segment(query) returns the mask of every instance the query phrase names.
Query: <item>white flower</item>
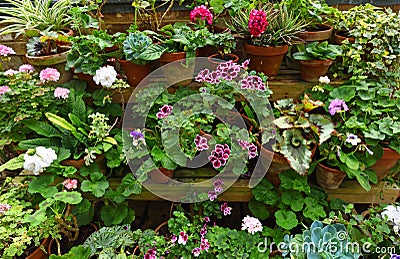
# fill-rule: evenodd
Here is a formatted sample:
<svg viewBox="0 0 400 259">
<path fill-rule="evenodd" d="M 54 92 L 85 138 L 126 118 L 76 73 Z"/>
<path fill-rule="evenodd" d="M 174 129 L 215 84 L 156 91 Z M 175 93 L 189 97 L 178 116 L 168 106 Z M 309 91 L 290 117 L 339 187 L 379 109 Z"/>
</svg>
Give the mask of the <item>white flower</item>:
<svg viewBox="0 0 400 259">
<path fill-rule="evenodd" d="M 357 135 L 351 134 L 347 134 L 347 137 L 345 142 L 349 143 L 353 146 L 354 146 L 358 145 L 361 141 L 360 137 L 359 139 Z"/>
<path fill-rule="evenodd" d="M 36 147 L 36 155 L 38 155 L 47 166 L 46 167 L 50 166 L 53 161 L 57 159 L 57 156 L 54 150 L 50 148 L 46 148 L 41 146 L 40 147 Z"/>
<path fill-rule="evenodd" d="M 95 76 L 93 76 L 93 80 L 97 83 L 95 84 L 100 84 L 104 87 L 111 87 L 116 80 L 117 73 L 114 68 L 115 67 L 109 66 L 104 66 L 106 67 L 102 67 L 97 70 Z"/>
<path fill-rule="evenodd" d="M 328 76 L 320 76 L 319 78 L 319 82 L 322 84 L 329 84 L 330 82 L 330 80 Z"/>
<path fill-rule="evenodd" d="M 381 214 L 381 216 L 391 222 L 396 226 L 393 227 L 397 227 L 396 229 L 394 228 L 395 232 L 397 228 L 397 232 L 400 226 L 400 206 L 388 205 L 388 206 L 384 208 L 384 210 Z"/>
<path fill-rule="evenodd" d="M 24 161 L 23 168 L 26 170 L 31 171 L 36 175 L 37 175 L 42 172 L 46 168 L 51 165 L 52 162 L 57 159 L 57 156 L 54 150 L 50 148 L 41 147 L 37 147 L 34 155 L 25 154 L 24 157 Z"/>
<path fill-rule="evenodd" d="M 246 230 L 250 233 L 253 234 L 256 232 L 261 232 L 263 228 L 261 222 L 256 218 L 248 216 L 246 216 L 242 221 L 242 230 Z"/>
</svg>

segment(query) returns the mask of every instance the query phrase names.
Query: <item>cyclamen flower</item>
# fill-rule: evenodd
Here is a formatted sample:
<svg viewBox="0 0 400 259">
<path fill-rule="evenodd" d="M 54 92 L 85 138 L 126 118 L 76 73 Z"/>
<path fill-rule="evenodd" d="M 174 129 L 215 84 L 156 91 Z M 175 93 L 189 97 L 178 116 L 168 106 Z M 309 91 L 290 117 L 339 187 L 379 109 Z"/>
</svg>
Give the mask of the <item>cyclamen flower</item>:
<svg viewBox="0 0 400 259">
<path fill-rule="evenodd" d="M 18 73 L 18 71 L 17 70 L 9 69 L 5 71 L 4 74 L 4 75 L 9 77 L 14 75 Z"/>
<path fill-rule="evenodd" d="M 194 256 L 194 257 L 198 257 L 199 256 L 201 252 L 200 248 L 197 247 L 193 249 L 192 252 Z"/>
<path fill-rule="evenodd" d="M 41 71 L 39 76 L 41 81 L 43 82 L 47 82 L 51 81 L 55 82 L 59 80 L 60 76 L 60 74 L 57 69 L 53 68 L 47 68 Z"/>
<path fill-rule="evenodd" d="M 29 171 L 33 171 L 34 174 L 37 175 L 41 172 L 46 168 L 51 165 L 52 162 L 57 159 L 57 156 L 54 150 L 50 148 L 40 147 L 36 147 L 36 151 L 34 155 L 29 155 L 27 152 L 24 156 L 24 160 L 23 167 L 24 169 Z"/>
<path fill-rule="evenodd" d="M 328 106 L 329 112 L 332 116 L 336 114 L 337 112 L 342 111 L 347 111 L 349 110 L 347 105 L 344 100 L 341 100 L 337 98 L 333 100 L 330 103 L 329 108 Z"/>
<path fill-rule="evenodd" d="M 108 65 L 103 67 L 102 67 L 97 70 L 95 76 L 93 76 L 93 80 L 94 80 L 96 84 L 101 85 L 104 87 L 111 87 L 113 84 L 117 79 L 117 73 L 114 67 Z"/>
<path fill-rule="evenodd" d="M 232 61 L 225 62 L 218 65 L 217 70 L 221 74 L 218 76 L 222 79 L 224 79 L 230 81 L 238 76 L 239 73 L 241 68 L 240 65 L 238 65 L 231 60 Z"/>
<path fill-rule="evenodd" d="M 254 9 L 250 12 L 249 23 L 248 21 L 249 32 L 252 36 L 257 37 L 261 36 L 265 31 L 267 26 L 268 26 L 268 22 L 266 18 L 266 13 L 262 10 L 258 10 Z"/>
<path fill-rule="evenodd" d="M 248 76 L 242 80 L 241 81 L 241 89 L 255 89 L 260 91 L 263 92 L 266 90 L 266 86 L 262 80 L 259 76 Z"/>
<path fill-rule="evenodd" d="M 360 137 L 359 139 L 357 135 L 351 134 L 347 134 L 347 137 L 345 141 L 346 143 L 350 143 L 353 147 L 354 146 L 358 145 L 361 141 Z"/>
<path fill-rule="evenodd" d="M 78 180 L 76 179 L 65 179 L 62 184 L 63 184 L 66 189 L 69 190 L 76 189 L 78 185 Z"/>
<path fill-rule="evenodd" d="M 229 159 L 230 154 L 230 150 L 228 145 L 227 144 L 221 145 L 223 144 L 216 144 L 215 148 L 211 153 L 211 154 L 208 158 L 209 160 L 212 164 L 215 169 L 220 168 L 220 167 L 225 165 L 227 160 Z"/>
<path fill-rule="evenodd" d="M 11 209 L 12 207 L 12 206 L 6 203 L 4 204 L 0 204 L 0 214 L 2 214 Z"/>
<path fill-rule="evenodd" d="M 329 84 L 330 82 L 330 80 L 328 76 L 320 76 L 319 78 L 319 82 L 322 84 Z"/>
<path fill-rule="evenodd" d="M 68 99 L 70 91 L 69 89 L 61 87 L 57 87 L 54 91 L 54 96 L 57 98 Z"/>
<path fill-rule="evenodd" d="M 0 89 L 0 96 L 3 95 L 10 90 L 9 86 L 1 86 Z"/>
<path fill-rule="evenodd" d="M 205 5 L 201 5 L 194 8 L 190 13 L 190 19 L 192 22 L 196 22 L 197 19 L 205 20 L 210 26 L 212 23 L 213 15 Z"/>
<path fill-rule="evenodd" d="M 0 44 L 0 56 L 7 57 L 9 55 L 13 55 L 17 53 L 11 48 L 7 46 L 3 45 Z"/>
<path fill-rule="evenodd" d="M 130 137 L 134 138 L 133 139 L 133 143 L 132 141 L 133 146 L 137 147 L 140 143 L 145 143 L 144 136 L 142 132 L 138 129 L 134 131 L 130 131 Z"/>
<path fill-rule="evenodd" d="M 25 73 L 29 73 L 35 71 L 34 67 L 32 65 L 28 64 L 24 64 L 20 66 L 18 70 L 20 72 Z"/>
<path fill-rule="evenodd" d="M 186 233 L 182 231 L 179 233 L 178 244 L 180 244 L 185 245 L 188 239 L 188 235 L 186 234 L 184 234 Z"/>
<path fill-rule="evenodd" d="M 168 117 L 172 112 L 173 107 L 169 105 L 164 105 L 164 106 L 160 108 L 158 113 L 156 114 L 157 118 L 161 119 L 164 118 Z"/>
<path fill-rule="evenodd" d="M 197 135 L 194 140 L 194 142 L 198 151 L 208 150 L 209 147 L 207 143 L 207 139 L 206 138 L 199 135 Z"/>
<path fill-rule="evenodd" d="M 262 230 L 262 225 L 260 221 L 256 218 L 248 216 L 246 216 L 242 221 L 242 230 L 246 230 L 253 235 L 254 235 L 255 232 L 261 232 Z"/>
<path fill-rule="evenodd" d="M 220 207 L 221 212 L 223 212 L 224 216 L 230 215 L 231 213 L 232 208 L 228 206 L 227 202 L 224 202 Z"/>
</svg>

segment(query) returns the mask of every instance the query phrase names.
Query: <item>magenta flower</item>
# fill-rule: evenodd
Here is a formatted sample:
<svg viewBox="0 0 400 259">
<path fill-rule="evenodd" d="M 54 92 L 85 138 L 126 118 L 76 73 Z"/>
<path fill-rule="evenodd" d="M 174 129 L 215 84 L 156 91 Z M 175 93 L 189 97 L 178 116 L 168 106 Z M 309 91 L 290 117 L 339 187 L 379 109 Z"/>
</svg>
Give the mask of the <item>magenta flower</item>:
<svg viewBox="0 0 400 259">
<path fill-rule="evenodd" d="M 214 191 L 210 191 L 209 190 L 208 195 L 210 201 L 214 201 L 217 197 L 217 193 Z"/>
<path fill-rule="evenodd" d="M 171 243 L 174 244 L 177 240 L 178 239 L 176 235 L 173 235 L 171 239 Z"/>
<path fill-rule="evenodd" d="M 248 155 L 250 160 L 258 155 L 258 150 L 257 146 L 252 143 L 250 143 L 244 140 L 240 140 L 240 139 L 238 140 L 240 147 L 241 145 L 242 149 L 247 149 L 248 151 Z"/>
<path fill-rule="evenodd" d="M 206 138 L 199 135 L 197 135 L 194 140 L 194 142 L 198 151 L 207 150 L 208 150 L 209 146 L 208 145 L 207 140 Z"/>
<path fill-rule="evenodd" d="M 164 105 L 164 106 L 160 108 L 158 113 L 156 114 L 157 118 L 161 119 L 164 118 L 168 117 L 172 112 L 173 107 L 169 105 Z"/>
<path fill-rule="evenodd" d="M 328 108 L 329 109 L 329 113 L 333 116 L 334 115 L 338 112 L 343 111 L 347 111 L 349 110 L 347 105 L 344 100 L 341 100 L 337 98 L 330 102 L 330 104 Z"/>
<path fill-rule="evenodd" d="M 157 255 L 156 249 L 155 247 L 151 249 L 148 249 L 147 253 L 144 255 L 144 259 L 157 259 L 156 253 Z"/>
<path fill-rule="evenodd" d="M 194 256 L 194 257 L 198 257 L 199 256 L 201 251 L 200 248 L 197 247 L 193 249 L 192 252 Z"/>
<path fill-rule="evenodd" d="M 225 183 L 221 180 L 223 179 L 218 178 L 213 182 L 213 186 L 216 187 L 220 187 Z"/>
<path fill-rule="evenodd" d="M 0 96 L 5 94 L 6 92 L 10 91 L 10 90 L 9 86 L 1 86 L 0 89 Z"/>
<path fill-rule="evenodd" d="M 67 178 L 69 179 L 65 179 L 62 184 L 63 184 L 66 189 L 69 190 L 76 189 L 78 185 L 78 180 L 76 179 L 71 179 Z"/>
<path fill-rule="evenodd" d="M 208 158 L 209 160 L 212 164 L 215 169 L 220 168 L 220 167 L 225 165 L 230 155 L 230 150 L 228 145 L 227 144 L 221 145 L 223 144 L 216 144 L 215 148 L 211 153 L 211 154 Z"/>
<path fill-rule="evenodd" d="M 252 36 L 257 37 L 261 36 L 265 31 L 267 26 L 268 26 L 268 22 L 266 18 L 266 13 L 262 10 L 258 10 L 254 9 L 250 12 L 249 23 L 248 21 L 249 32 Z"/>
<path fill-rule="evenodd" d="M 210 25 L 212 24 L 213 16 L 213 15 L 210 11 L 205 5 L 201 5 L 194 8 L 190 13 L 190 19 L 192 22 L 196 22 L 198 18 L 199 19 L 204 20 Z"/>
<path fill-rule="evenodd" d="M 196 77 L 195 76 L 195 81 L 198 82 L 202 82 L 206 81 L 207 77 L 209 76 L 210 72 L 208 69 L 203 69 L 205 70 L 200 71 Z"/>
<path fill-rule="evenodd" d="M 0 214 L 4 213 L 12 208 L 12 206 L 6 203 L 7 204 L 0 204 Z"/>
<path fill-rule="evenodd" d="M 43 82 L 47 82 L 51 81 L 55 82 L 59 80 L 60 76 L 60 73 L 56 70 L 58 69 L 52 68 L 47 68 L 41 71 L 39 76 L 41 81 Z"/>
<path fill-rule="evenodd" d="M 223 212 L 224 216 L 230 215 L 231 213 L 232 208 L 228 206 L 227 202 L 224 202 L 220 207 L 221 212 Z"/>
<path fill-rule="evenodd" d="M 204 237 L 207 233 L 207 226 L 205 223 L 204 226 L 201 228 L 200 233 L 201 237 Z"/>
<path fill-rule="evenodd" d="M 70 91 L 69 89 L 61 87 L 57 87 L 54 91 L 54 96 L 57 98 L 68 99 Z"/>
<path fill-rule="evenodd" d="M 24 64 L 20 66 L 18 70 L 19 72 L 28 73 L 33 72 L 35 70 L 33 66 L 29 64 Z"/>
<path fill-rule="evenodd" d="M 18 73 L 18 71 L 17 70 L 9 69 L 5 71 L 4 74 L 6 76 L 12 76 Z"/>
<path fill-rule="evenodd" d="M 222 79 L 224 79 L 230 81 L 238 76 L 239 73 L 241 68 L 240 65 L 237 64 L 232 61 L 227 61 L 229 62 L 220 63 L 222 64 L 218 65 L 217 70 L 221 74 L 218 76 Z"/>
<path fill-rule="evenodd" d="M 185 245 L 188 239 L 188 235 L 186 234 L 184 234 L 186 233 L 182 231 L 179 233 L 178 244 L 180 244 Z"/>
<path fill-rule="evenodd" d="M 263 92 L 266 90 L 266 86 L 262 80 L 259 76 L 248 76 L 242 80 L 241 81 L 241 89 L 255 89 L 260 91 Z"/>
<path fill-rule="evenodd" d="M 17 53 L 11 48 L 4 45 L 1 45 L 0 43 L 0 56 L 7 57 L 9 55 L 13 55 Z"/>
<path fill-rule="evenodd" d="M 250 62 L 250 59 L 247 59 L 239 66 L 243 69 L 247 69 Z"/>
<path fill-rule="evenodd" d="M 208 250 L 210 246 L 210 245 L 207 239 L 206 239 L 202 237 L 201 238 L 201 242 L 200 249 L 203 250 L 208 251 Z"/>
<path fill-rule="evenodd" d="M 204 220 L 206 223 L 210 222 L 210 219 L 207 215 L 204 219 Z"/>
</svg>

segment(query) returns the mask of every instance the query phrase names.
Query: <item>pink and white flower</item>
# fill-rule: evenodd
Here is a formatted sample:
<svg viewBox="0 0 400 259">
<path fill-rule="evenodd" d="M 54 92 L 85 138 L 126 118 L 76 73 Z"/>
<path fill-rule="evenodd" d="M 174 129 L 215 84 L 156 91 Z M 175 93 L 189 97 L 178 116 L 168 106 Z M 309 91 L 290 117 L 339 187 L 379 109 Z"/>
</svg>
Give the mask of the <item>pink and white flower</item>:
<svg viewBox="0 0 400 259">
<path fill-rule="evenodd" d="M 254 235 L 255 232 L 261 232 L 263 228 L 261 222 L 256 218 L 248 216 L 246 216 L 242 221 L 242 230 L 246 230 L 253 235 Z"/>
<path fill-rule="evenodd" d="M 159 110 L 159 111 L 156 115 L 158 119 L 162 119 L 168 117 L 172 112 L 173 107 L 169 105 L 166 105 L 162 106 Z"/>
<path fill-rule="evenodd" d="M 33 66 L 29 64 L 24 64 L 20 66 L 18 70 L 19 72 L 26 73 L 34 72 L 35 70 Z"/>
<path fill-rule="evenodd" d="M 57 69 L 53 68 L 47 68 L 41 71 L 39 76 L 41 81 L 44 82 L 48 82 L 52 81 L 55 82 L 59 80 L 60 76 L 60 74 Z"/>
<path fill-rule="evenodd" d="M 194 140 L 194 142 L 198 151 L 208 150 L 209 147 L 207 142 L 207 138 L 203 137 L 199 135 L 197 135 Z"/>
<path fill-rule="evenodd" d="M 10 91 L 10 87 L 8 86 L 1 86 L 0 89 L 0 96 L 5 94 L 6 92 Z"/>
<path fill-rule="evenodd" d="M 188 235 L 186 234 L 184 233 L 186 232 L 181 231 L 179 234 L 178 240 L 178 244 L 186 245 L 186 243 L 188 239 Z"/>
<path fill-rule="evenodd" d="M 67 99 L 69 96 L 70 90 L 66 88 L 61 87 L 57 87 L 54 91 L 54 96 L 57 98 Z"/>
<path fill-rule="evenodd" d="M 62 184 L 64 185 L 64 187 L 68 190 L 72 190 L 77 188 L 78 184 L 78 180 L 77 179 L 73 179 L 67 178 L 69 179 L 65 179 Z"/>
<path fill-rule="evenodd" d="M 14 75 L 18 73 L 18 71 L 17 70 L 9 69 L 5 71 L 4 74 L 4 75 L 9 77 Z"/>
<path fill-rule="evenodd" d="M 13 55 L 17 53 L 11 48 L 7 46 L 3 45 L 0 44 L 0 56 L 7 57 L 9 55 Z"/>
</svg>

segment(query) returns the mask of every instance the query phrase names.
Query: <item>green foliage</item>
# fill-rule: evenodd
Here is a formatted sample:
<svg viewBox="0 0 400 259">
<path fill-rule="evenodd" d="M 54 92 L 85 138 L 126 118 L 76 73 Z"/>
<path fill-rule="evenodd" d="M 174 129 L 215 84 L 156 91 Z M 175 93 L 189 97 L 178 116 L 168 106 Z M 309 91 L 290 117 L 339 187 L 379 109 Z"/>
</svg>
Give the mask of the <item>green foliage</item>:
<svg viewBox="0 0 400 259">
<path fill-rule="evenodd" d="M 45 56 L 52 55 L 64 52 L 70 49 L 69 48 L 70 42 L 67 35 L 60 33 L 52 31 L 48 32 L 40 32 L 41 37 L 34 37 L 30 38 L 26 45 L 27 49 L 27 54 L 30 56 Z"/>
<path fill-rule="evenodd" d="M 123 43 L 123 47 L 126 60 L 129 60 L 138 65 L 143 65 L 150 61 L 154 60 L 159 59 L 162 54 L 164 50 L 161 45 L 157 45 L 153 44 L 151 38 L 144 33 L 145 32 L 136 31 L 132 33 L 129 33 L 126 39 Z"/>
<path fill-rule="evenodd" d="M 307 44 L 302 45 L 304 44 L 297 45 L 299 51 L 293 54 L 293 58 L 296 60 L 326 60 L 330 59 L 333 60 L 337 57 L 342 55 L 342 50 L 341 46 L 329 44 L 327 40 L 323 42 L 314 42 Z"/>
<path fill-rule="evenodd" d="M 63 255 L 57 255 L 53 254 L 48 258 L 53 259 L 86 259 L 90 257 L 90 249 L 83 246 L 84 245 L 78 245 L 80 246 L 72 247 L 69 252 Z"/>
</svg>

